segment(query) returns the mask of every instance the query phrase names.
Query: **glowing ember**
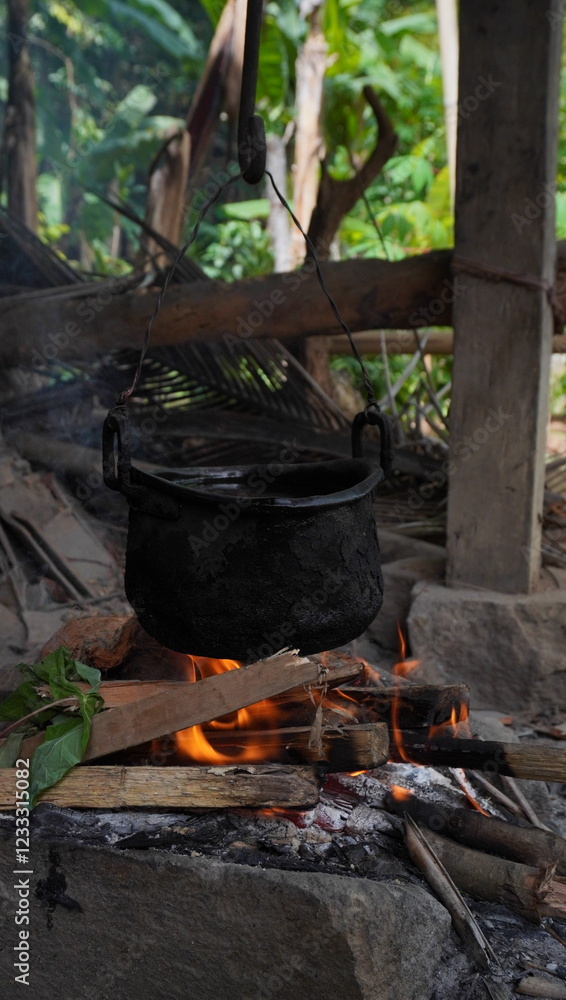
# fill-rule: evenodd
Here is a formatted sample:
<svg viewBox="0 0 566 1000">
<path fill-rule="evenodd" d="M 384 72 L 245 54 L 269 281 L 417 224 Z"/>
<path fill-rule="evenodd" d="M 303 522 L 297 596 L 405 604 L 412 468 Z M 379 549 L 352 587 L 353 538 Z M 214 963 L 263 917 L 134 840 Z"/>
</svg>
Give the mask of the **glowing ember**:
<svg viewBox="0 0 566 1000">
<path fill-rule="evenodd" d="M 399 802 L 406 801 L 412 797 L 413 793 L 408 789 L 394 784 L 391 788 L 391 792 L 394 799 Z"/>
<path fill-rule="evenodd" d="M 246 739 L 242 746 L 237 746 L 237 730 L 250 729 L 268 730 L 278 728 L 283 711 L 283 706 L 272 699 L 267 699 L 201 726 L 190 727 L 175 734 L 177 749 L 180 755 L 198 763 L 218 764 L 261 763 L 265 758 L 265 748 L 259 735 L 254 739 Z M 198 656 L 186 656 L 187 681 L 194 681 L 240 668 L 241 664 L 234 660 L 209 658 Z M 234 738 L 226 741 L 230 743 L 229 752 L 223 752 L 210 741 L 207 734 L 220 731 L 234 731 Z M 269 749 L 274 750 L 274 745 L 271 740 Z"/>
<path fill-rule="evenodd" d="M 477 799 L 474 790 L 469 782 L 464 770 L 460 768 L 452 768 L 451 771 L 466 797 L 466 798 L 470 805 L 481 813 L 486 816 L 491 815 L 482 806 Z"/>
</svg>

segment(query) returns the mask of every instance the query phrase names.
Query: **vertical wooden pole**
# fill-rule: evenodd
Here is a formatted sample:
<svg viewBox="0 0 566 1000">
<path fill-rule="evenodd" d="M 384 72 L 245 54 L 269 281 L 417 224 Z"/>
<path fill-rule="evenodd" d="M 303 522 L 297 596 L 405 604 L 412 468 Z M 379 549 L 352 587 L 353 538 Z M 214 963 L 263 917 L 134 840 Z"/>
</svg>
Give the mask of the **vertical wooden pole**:
<svg viewBox="0 0 566 1000">
<path fill-rule="evenodd" d="M 554 217 L 561 37 L 561 0 L 460 0 L 460 34 L 459 117 L 456 204 L 456 257 L 464 260 L 455 281 L 454 321 L 455 335 L 448 515 L 448 582 L 506 592 L 529 593 L 536 587 L 540 566 L 540 530 L 553 315 L 544 283 L 553 284 L 555 263 Z M 525 276 L 522 284 L 466 273 L 467 261 Z"/>
</svg>

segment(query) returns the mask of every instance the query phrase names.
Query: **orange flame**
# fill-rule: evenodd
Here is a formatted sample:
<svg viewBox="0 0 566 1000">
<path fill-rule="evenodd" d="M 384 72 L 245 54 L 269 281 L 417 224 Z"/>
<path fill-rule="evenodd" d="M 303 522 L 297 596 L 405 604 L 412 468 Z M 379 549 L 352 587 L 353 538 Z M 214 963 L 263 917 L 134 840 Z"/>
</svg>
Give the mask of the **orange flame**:
<svg viewBox="0 0 566 1000">
<path fill-rule="evenodd" d="M 400 685 L 396 684 L 393 699 L 391 714 L 391 727 L 393 739 L 396 748 L 401 759 L 406 762 L 411 763 L 411 759 L 405 748 L 403 740 L 402 733 L 399 723 L 399 718 L 401 701 L 400 692 Z M 406 660 L 406 641 L 399 623 L 397 629 L 399 639 L 400 651 L 400 658 L 393 668 L 393 673 L 394 677 L 406 677 L 419 664 L 419 660 Z"/>
<path fill-rule="evenodd" d="M 265 746 L 260 736 L 253 739 L 247 738 L 242 746 L 237 746 L 237 736 L 235 731 L 243 729 L 260 729 L 265 731 L 277 727 L 283 707 L 267 699 L 210 722 L 206 726 L 198 725 L 175 733 L 177 749 L 180 755 L 198 763 L 223 764 L 258 763 L 265 759 Z M 239 668 L 241 664 L 236 661 L 227 659 L 216 659 L 199 656 L 186 656 L 187 680 L 192 682 Z M 220 731 L 234 731 L 234 737 L 225 739 L 229 747 L 229 752 L 223 752 L 208 738 L 207 733 Z M 270 740 L 270 750 L 278 750 L 279 743 L 273 744 Z"/>
<path fill-rule="evenodd" d="M 448 736 L 470 738 L 471 734 L 469 726 L 469 714 L 467 706 L 462 703 L 457 707 L 452 707 L 450 719 L 437 725 L 431 727 L 428 734 L 428 739 L 432 741 L 439 736 Z"/>
</svg>

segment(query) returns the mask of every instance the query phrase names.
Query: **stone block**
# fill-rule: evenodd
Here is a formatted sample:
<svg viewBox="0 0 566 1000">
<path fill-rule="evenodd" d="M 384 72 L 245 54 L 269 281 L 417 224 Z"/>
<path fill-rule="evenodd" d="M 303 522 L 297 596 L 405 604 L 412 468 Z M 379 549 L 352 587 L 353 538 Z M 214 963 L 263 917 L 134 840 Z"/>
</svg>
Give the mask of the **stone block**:
<svg viewBox="0 0 566 1000">
<path fill-rule="evenodd" d="M 414 679 L 434 683 L 450 683 L 465 682 L 471 688 L 471 706 L 476 709 L 493 709 L 507 713 L 538 710 L 545 707 L 566 707 L 566 592 L 559 590 L 529 595 L 512 595 L 420 583 L 414 588 L 408 624 L 411 655 L 421 662 Z"/>
<path fill-rule="evenodd" d="M 429 1000 L 440 955 L 450 929 L 450 917 L 440 903 L 421 887 L 324 874 L 267 870 L 198 857 L 177 856 L 156 851 L 120 851 L 110 848 L 33 844 L 33 888 L 40 884 L 43 902 L 31 894 L 30 953 L 30 995 L 45 1000 L 155 1000 L 162 997 L 177 1000 L 347 1000 Z M 17 940 L 13 836 L 0 845 L 0 894 L 2 998 L 21 996 L 21 985 L 14 983 L 13 948 Z M 49 899 L 55 910 L 48 914 Z"/>
</svg>

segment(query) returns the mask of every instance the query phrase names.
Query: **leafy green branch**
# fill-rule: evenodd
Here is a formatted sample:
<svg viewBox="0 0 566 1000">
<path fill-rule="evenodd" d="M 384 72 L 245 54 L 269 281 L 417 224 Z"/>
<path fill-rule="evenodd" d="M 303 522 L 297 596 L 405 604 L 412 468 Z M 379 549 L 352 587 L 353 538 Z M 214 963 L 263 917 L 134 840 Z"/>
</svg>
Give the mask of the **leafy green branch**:
<svg viewBox="0 0 566 1000">
<path fill-rule="evenodd" d="M 0 706 L 0 722 L 12 723 L 0 735 L 6 737 L 0 745 L 0 767 L 12 767 L 19 756 L 22 742 L 27 737 L 44 731 L 44 741 L 35 749 L 30 764 L 30 809 L 35 805 L 38 795 L 61 779 L 72 767 L 82 760 L 90 735 L 92 719 L 105 705 L 99 690 L 101 676 L 100 671 L 74 660 L 69 650 L 62 646 L 34 665 L 20 664 L 18 668 L 25 680 Z M 91 685 L 87 692 L 78 687 L 78 681 L 85 681 Z"/>
</svg>

